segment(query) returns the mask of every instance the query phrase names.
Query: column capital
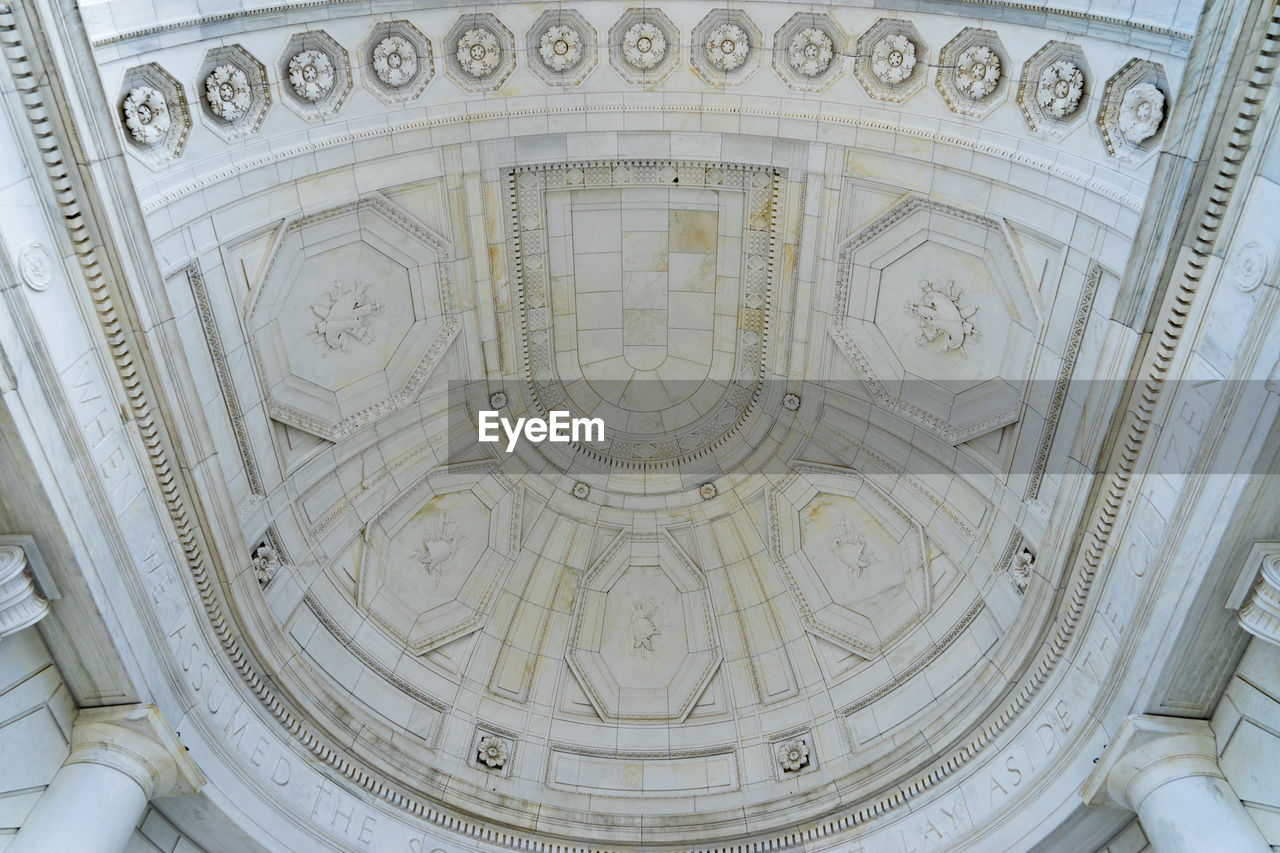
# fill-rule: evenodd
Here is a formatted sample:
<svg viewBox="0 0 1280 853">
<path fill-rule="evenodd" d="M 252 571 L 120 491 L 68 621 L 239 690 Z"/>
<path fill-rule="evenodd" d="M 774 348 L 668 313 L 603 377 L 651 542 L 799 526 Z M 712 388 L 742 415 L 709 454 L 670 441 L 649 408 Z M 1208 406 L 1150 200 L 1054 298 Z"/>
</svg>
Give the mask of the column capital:
<svg viewBox="0 0 1280 853">
<path fill-rule="evenodd" d="M 0 639 L 15 633 L 40 621 L 49 611 L 48 601 L 37 593 L 32 575 L 28 568 L 28 557 L 23 547 L 15 544 L 0 544 Z"/>
<path fill-rule="evenodd" d="M 1240 571 L 1237 582 L 1228 600 L 1227 607 L 1238 611 L 1237 618 L 1242 628 L 1251 634 L 1276 645 L 1280 645 L 1280 543 L 1270 542 L 1258 542 L 1253 545 Z"/>
<path fill-rule="evenodd" d="M 1082 788 L 1081 794 L 1088 805 L 1127 809 L 1135 812 L 1148 794 L 1161 785 L 1190 776 L 1206 776 L 1225 779 L 1218 764 L 1215 737 L 1207 721 L 1148 715 L 1131 715 L 1125 719 Z"/>
<path fill-rule="evenodd" d="M 142 788 L 147 798 L 196 794 L 203 786 L 205 778 L 154 704 L 81 708 L 73 724 L 71 749 L 65 764 L 90 763 L 108 766 L 130 777 Z"/>
</svg>

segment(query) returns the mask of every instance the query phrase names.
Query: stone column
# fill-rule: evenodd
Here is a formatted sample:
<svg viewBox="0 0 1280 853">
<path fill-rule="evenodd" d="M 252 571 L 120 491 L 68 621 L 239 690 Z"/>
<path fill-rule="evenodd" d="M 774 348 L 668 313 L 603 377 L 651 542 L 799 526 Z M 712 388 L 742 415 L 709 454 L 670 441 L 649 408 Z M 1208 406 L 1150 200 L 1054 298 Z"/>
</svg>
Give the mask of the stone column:
<svg viewBox="0 0 1280 853">
<path fill-rule="evenodd" d="M 0 639 L 15 633 L 40 621 L 49 611 L 48 602 L 36 592 L 34 582 L 28 567 L 28 560 L 23 547 L 11 544 L 0 544 Z"/>
<path fill-rule="evenodd" d="M 194 794 L 205 784 L 203 776 L 153 704 L 81 709 L 73 725 L 70 754 L 9 845 L 6 853 L 119 853 L 124 850 L 150 798 Z"/>
<path fill-rule="evenodd" d="M 1141 825 L 1155 853 L 1202 853 L 1213 849 L 1238 853 L 1270 853 L 1271 849 L 1222 774 L 1218 764 L 1214 735 L 1207 721 L 1144 715 L 1128 716 L 1086 782 L 1081 794 L 1089 805 L 1136 810 Z"/>
</svg>

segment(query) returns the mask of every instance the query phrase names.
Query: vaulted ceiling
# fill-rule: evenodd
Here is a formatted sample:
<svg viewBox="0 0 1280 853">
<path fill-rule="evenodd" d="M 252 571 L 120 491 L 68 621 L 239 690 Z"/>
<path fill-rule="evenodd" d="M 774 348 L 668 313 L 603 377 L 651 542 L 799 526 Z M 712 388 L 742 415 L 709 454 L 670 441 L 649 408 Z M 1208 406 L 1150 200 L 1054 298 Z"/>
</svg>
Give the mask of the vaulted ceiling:
<svg viewBox="0 0 1280 853">
<path fill-rule="evenodd" d="M 711 845 L 839 832 L 939 790 L 1007 726 L 1028 724 L 1073 629 L 1071 557 L 1108 420 L 1134 349 L 1147 294 L 1120 291 L 1199 7 L 1151 10 L 919 2 L 910 12 L 834 4 L 745 3 L 420 5 L 292 4 L 247 11 L 115 0 L 81 7 L 159 275 L 130 286 L 167 343 L 154 354 L 186 454 L 201 461 L 193 489 L 224 601 L 207 615 L 229 626 L 223 649 L 258 697 L 255 715 L 324 760 L 343 786 L 401 809 L 406 819 L 592 845 Z M 477 412 L 492 407 L 513 418 L 559 408 L 606 419 L 606 443 L 522 446 L 512 455 L 473 439 Z M 936 833 L 956 835 L 1009 805 L 987 789 Z M 1071 716 L 1062 710 L 1048 737 L 1066 744 Z"/>
</svg>

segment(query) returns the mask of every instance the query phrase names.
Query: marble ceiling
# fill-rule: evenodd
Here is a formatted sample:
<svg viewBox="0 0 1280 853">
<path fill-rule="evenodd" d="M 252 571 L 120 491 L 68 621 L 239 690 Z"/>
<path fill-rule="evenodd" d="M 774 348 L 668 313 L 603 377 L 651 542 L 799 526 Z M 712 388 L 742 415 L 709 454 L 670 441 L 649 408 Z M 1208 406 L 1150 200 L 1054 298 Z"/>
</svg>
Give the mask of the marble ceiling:
<svg viewBox="0 0 1280 853">
<path fill-rule="evenodd" d="M 167 333 L 162 386 L 203 469 L 189 500 L 200 506 L 222 601 L 206 614 L 233 629 L 221 649 L 254 691 L 262 725 L 320 756 L 342 784 L 418 820 L 472 834 L 480 821 L 511 835 L 587 845 L 732 846 L 736 839 L 791 839 L 799 829 L 832 836 L 940 785 L 1034 702 L 1027 675 L 1057 665 L 1044 637 L 1071 625 L 1072 538 L 1083 514 L 1116 387 L 1135 344 L 1119 290 L 1164 132 L 1177 102 L 1193 9 L 1161 21 L 991 2 L 982 12 L 937 2 L 908 14 L 847 5 L 676 2 L 638 7 L 594 0 L 568 6 L 409 4 L 375 15 L 359 3 L 213 12 L 119 1 L 84 6 L 101 80 L 160 275 L 136 294 Z M 564 408 L 608 418 L 608 442 L 493 452 L 469 440 L 477 411 L 490 405 L 516 415 Z M 985 819 L 975 803 L 960 817 L 945 794 L 934 831 L 955 835 Z"/>
</svg>

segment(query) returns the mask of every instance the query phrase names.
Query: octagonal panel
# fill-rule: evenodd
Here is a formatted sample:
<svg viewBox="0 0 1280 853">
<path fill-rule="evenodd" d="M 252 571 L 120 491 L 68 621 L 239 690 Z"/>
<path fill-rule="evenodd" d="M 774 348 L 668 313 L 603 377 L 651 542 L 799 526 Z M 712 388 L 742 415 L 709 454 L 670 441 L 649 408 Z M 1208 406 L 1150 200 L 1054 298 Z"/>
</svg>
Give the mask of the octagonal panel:
<svg viewBox="0 0 1280 853">
<path fill-rule="evenodd" d="M 1158 149 L 1172 104 L 1169 94 L 1171 90 L 1162 65 L 1147 60 L 1134 58 L 1109 78 L 1105 84 L 1096 121 L 1108 153 L 1119 160 L 1132 163 L 1141 162 Z"/>
<path fill-rule="evenodd" d="M 609 34 L 609 48 L 610 62 L 617 72 L 628 82 L 645 85 L 657 84 L 669 75 L 680 62 L 680 32 L 667 16 L 655 7 L 642 7 L 627 10 L 612 27 Z"/>
<path fill-rule="evenodd" d="M 555 9 L 543 13 L 527 33 L 526 42 L 530 66 L 536 75 L 550 86 L 569 86 L 581 83 L 597 64 L 597 32 L 585 17 L 575 10 Z"/>
<path fill-rule="evenodd" d="M 449 248 L 444 240 L 381 197 L 372 197 L 286 223 L 274 245 L 247 315 L 252 355 L 266 392 L 269 415 L 274 419 L 330 440 L 340 439 L 411 402 L 461 328 L 453 309 Z"/>
<path fill-rule="evenodd" d="M 882 491 L 860 477 L 814 476 L 814 484 L 801 480 L 770 497 L 771 526 L 776 532 L 771 546 L 807 630 L 867 659 L 875 656 L 925 618 L 932 608 L 932 586 L 923 529 Z"/>
<path fill-rule="evenodd" d="M 420 96 L 434 76 L 434 61 L 431 43 L 411 22 L 401 20 L 378 23 L 361 47 L 361 57 L 365 65 L 364 84 L 383 101 L 394 104 L 412 100 Z"/>
<path fill-rule="evenodd" d="M 474 92 L 490 92 L 499 88 L 516 67 L 516 48 L 513 34 L 494 15 L 486 12 L 464 16 L 458 19 L 445 37 L 442 48 L 447 75 L 464 90 Z"/>
<path fill-rule="evenodd" d="M 722 8 L 711 10 L 693 29 L 690 49 L 691 63 L 694 70 L 707 84 L 714 86 L 735 86 L 746 82 L 760 67 L 764 50 L 763 34 L 744 10 Z"/>
<path fill-rule="evenodd" d="M 453 483 L 446 485 L 423 483 L 407 492 L 366 526 L 359 573 L 358 603 L 387 633 L 403 642 L 413 654 L 421 654 L 481 628 L 518 549 L 517 534 L 521 496 L 485 478 L 462 490 Z"/>
<path fill-rule="evenodd" d="M 708 590 L 700 571 L 667 533 L 656 535 L 632 534 L 620 536 L 583 577 L 575 608 L 566 658 L 600 717 L 612 721 L 661 722 L 685 719 L 722 661 Z"/>
<path fill-rule="evenodd" d="M 837 293 L 830 334 L 862 378 L 873 401 L 955 445 L 1016 421 L 1041 328 L 1040 307 L 1000 222 L 921 197 L 911 197 L 854 234 L 842 244 L 837 273 Z"/>
<path fill-rule="evenodd" d="M 181 155 L 191 128 L 191 117 L 182 85 L 159 65 L 154 62 L 128 69 L 124 77 L 118 99 L 119 119 L 128 149 L 153 168 L 158 168 Z"/>
<path fill-rule="evenodd" d="M 895 103 L 902 103 L 923 88 L 928 68 L 928 47 L 913 24 L 909 20 L 894 18 L 881 18 L 859 38 L 853 66 L 855 76 L 871 97 Z"/>
<path fill-rule="evenodd" d="M 206 123 L 215 133 L 226 141 L 231 142 L 258 131 L 261 127 L 271 103 L 271 99 L 265 67 L 241 45 L 227 45 L 210 50 L 202 64 L 196 81 L 195 92 L 201 104 Z"/>
<path fill-rule="evenodd" d="M 977 118 L 984 118 L 1003 101 L 1007 93 L 1009 76 L 1013 69 L 1011 60 L 994 30 L 966 27 L 941 49 L 935 81 L 938 89 L 948 107 L 956 113 Z"/>
<path fill-rule="evenodd" d="M 1078 45 L 1057 41 L 1050 41 L 1028 59 L 1024 65 L 1017 93 L 1017 100 L 1028 127 L 1052 139 L 1061 139 L 1085 118 L 1088 97 L 1092 84 L 1089 67 L 1082 49 Z"/>
<path fill-rule="evenodd" d="M 323 30 L 311 30 L 292 35 L 276 65 L 284 101 L 298 114 L 309 120 L 322 120 L 338 112 L 350 93 L 353 85 L 348 53 L 341 45 Z"/>
<path fill-rule="evenodd" d="M 773 64 L 776 72 L 792 88 L 802 91 L 819 92 L 830 86 L 843 72 L 847 37 L 842 29 L 829 15 L 813 12 L 799 12 L 791 17 L 773 36 Z"/>
</svg>

